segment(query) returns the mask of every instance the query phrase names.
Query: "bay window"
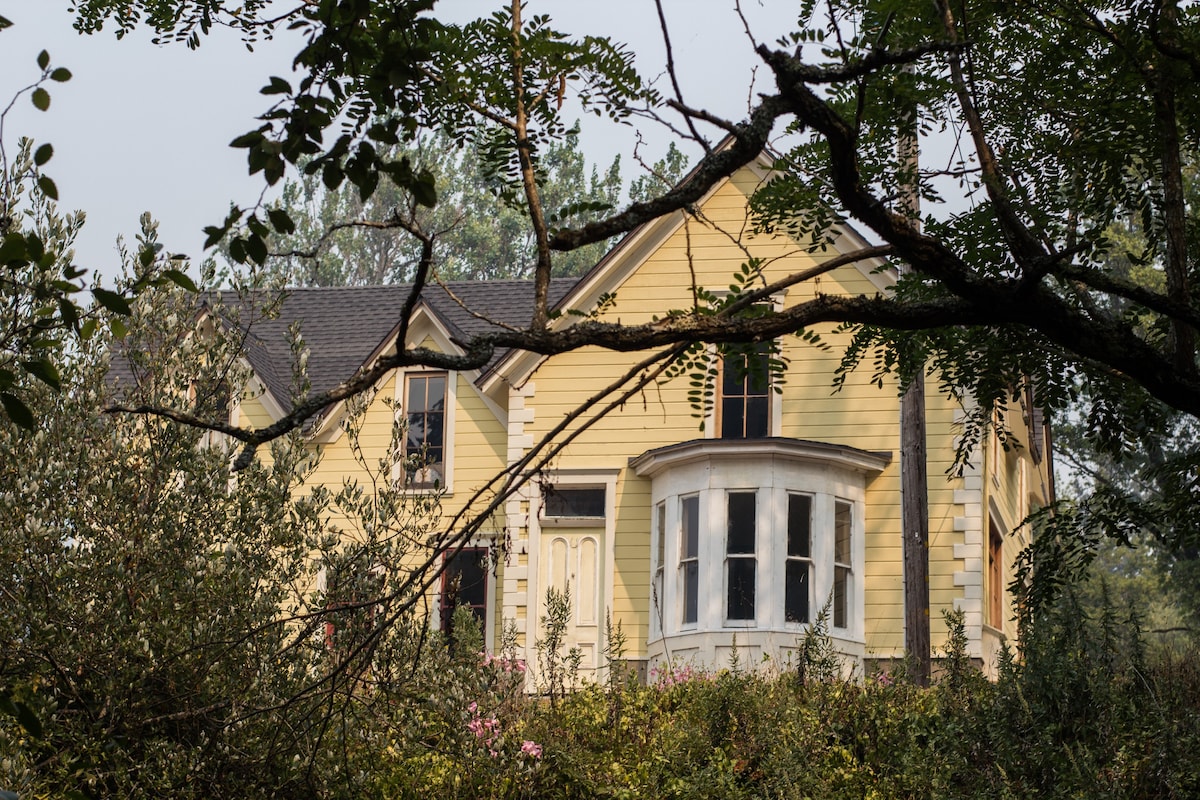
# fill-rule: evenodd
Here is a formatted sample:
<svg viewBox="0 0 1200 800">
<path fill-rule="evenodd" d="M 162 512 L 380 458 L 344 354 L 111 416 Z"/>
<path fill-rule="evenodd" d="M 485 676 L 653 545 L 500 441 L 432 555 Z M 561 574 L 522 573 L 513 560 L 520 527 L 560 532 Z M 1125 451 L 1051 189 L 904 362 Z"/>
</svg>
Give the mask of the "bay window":
<svg viewBox="0 0 1200 800">
<path fill-rule="evenodd" d="M 673 610 L 652 623 L 648 654 L 651 659 L 692 658 L 712 664 L 727 657 L 733 642 L 753 653 L 786 648 L 797 640 L 799 626 L 813 624 L 816 609 L 830 602 L 832 637 L 848 650 L 862 651 L 864 588 L 858 577 L 864 553 L 864 513 L 867 482 L 884 469 L 891 456 L 830 444 L 774 437 L 751 441 L 712 438 L 680 443 L 648 451 L 630 462 L 636 474 L 651 479 L 650 530 L 651 588 L 657 608 Z"/>
</svg>

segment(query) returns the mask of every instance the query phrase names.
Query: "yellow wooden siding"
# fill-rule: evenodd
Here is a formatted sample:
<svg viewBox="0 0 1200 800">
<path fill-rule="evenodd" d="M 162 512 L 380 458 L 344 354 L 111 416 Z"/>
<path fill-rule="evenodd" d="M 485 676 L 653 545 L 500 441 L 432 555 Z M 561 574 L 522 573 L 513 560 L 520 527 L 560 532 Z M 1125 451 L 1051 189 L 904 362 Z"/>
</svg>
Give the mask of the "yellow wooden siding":
<svg viewBox="0 0 1200 800">
<path fill-rule="evenodd" d="M 790 362 L 782 397 L 782 436 L 830 442 L 893 454 L 892 464 L 868 485 L 866 497 L 866 564 L 857 567 L 866 584 L 867 654 L 890 656 L 902 654 L 903 599 L 900 536 L 897 391 L 893 384 L 880 389 L 871 384 L 870 364 L 849 376 L 841 393 L 832 393 L 832 381 L 848 338 L 825 325 L 820 331 L 828 351 L 791 336 L 783 341 L 783 354 Z M 620 468 L 613 610 L 635 647 L 645 640 L 650 602 L 649 481 L 632 477 L 626 468 L 629 458 L 659 446 L 704 437 L 689 398 L 687 375 L 668 383 L 648 386 L 579 437 L 557 458 L 553 468 Z M 690 307 L 692 281 L 708 290 L 725 290 L 745 254 L 731 236 L 691 219 L 617 289 L 617 301 L 604 317 L 630 324 L 645 322 L 671 308 Z M 963 562 L 954 559 L 953 545 L 963 538 L 954 530 L 956 481 L 944 476 L 952 460 L 954 404 L 935 394 L 929 398 L 930 502 L 930 587 L 937 642 L 941 608 L 951 608 L 961 591 L 952 578 Z M 643 356 L 591 348 L 550 358 L 533 376 L 536 417 L 524 429 L 538 439 L 603 386 L 615 380 Z M 819 263 L 792 242 L 750 237 L 745 229 L 746 192 L 757 184 L 757 178 L 742 176 L 722 187 L 703 209 L 705 220 L 726 227 L 758 257 L 785 257 L 766 268 L 768 282 Z M 876 285 L 853 266 L 833 271 L 812 284 L 792 287 L 785 296 L 787 307 L 810 299 L 817 293 L 876 294 Z"/>
</svg>

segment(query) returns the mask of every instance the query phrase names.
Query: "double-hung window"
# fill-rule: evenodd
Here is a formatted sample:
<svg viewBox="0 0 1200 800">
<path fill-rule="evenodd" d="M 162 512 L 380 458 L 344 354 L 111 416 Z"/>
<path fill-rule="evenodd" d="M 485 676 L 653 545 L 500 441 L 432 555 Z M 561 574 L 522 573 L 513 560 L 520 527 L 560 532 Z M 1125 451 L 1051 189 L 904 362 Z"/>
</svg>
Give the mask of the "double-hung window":
<svg viewBox="0 0 1200 800">
<path fill-rule="evenodd" d="M 699 495 L 692 495 L 681 498 L 681 530 L 679 556 L 679 572 L 681 609 L 680 620 L 683 625 L 695 624 L 698 619 L 699 553 Z"/>
<path fill-rule="evenodd" d="M 445 473 L 447 372 L 416 372 L 405 375 L 405 389 L 404 410 L 407 428 L 404 453 L 407 484 L 416 487 L 443 486 Z"/>
<path fill-rule="evenodd" d="M 835 504 L 834 535 L 834 573 L 833 596 L 833 628 L 849 628 L 849 605 L 851 593 L 852 563 L 851 533 L 852 529 L 852 506 L 848 502 L 837 500 Z"/>
<path fill-rule="evenodd" d="M 770 407 L 770 370 L 769 365 L 770 347 L 768 343 L 730 345 L 722 361 L 719 406 L 721 438 L 744 439 L 764 438 L 769 435 Z"/>
<path fill-rule="evenodd" d="M 785 560 L 784 612 L 786 622 L 810 623 L 810 601 L 813 569 L 811 539 L 812 496 L 789 493 L 787 516 L 787 548 Z"/>
<path fill-rule="evenodd" d="M 727 520 L 726 575 L 727 591 L 726 618 L 730 620 L 753 620 L 755 616 L 756 586 L 756 494 L 752 492 L 730 492 L 727 496 Z"/>
</svg>

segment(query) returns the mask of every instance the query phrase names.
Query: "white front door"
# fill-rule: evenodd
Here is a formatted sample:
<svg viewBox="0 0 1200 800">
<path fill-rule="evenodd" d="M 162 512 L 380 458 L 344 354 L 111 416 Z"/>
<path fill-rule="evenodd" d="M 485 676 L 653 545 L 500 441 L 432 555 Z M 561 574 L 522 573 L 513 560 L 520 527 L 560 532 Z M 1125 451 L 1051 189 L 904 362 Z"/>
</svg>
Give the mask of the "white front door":
<svg viewBox="0 0 1200 800">
<path fill-rule="evenodd" d="M 577 647 L 580 657 L 580 677 L 593 677 L 600 660 L 604 622 L 602 610 L 605 606 L 603 573 L 605 532 L 603 527 L 545 527 L 541 532 L 539 583 L 542 592 L 536 606 L 539 610 L 535 640 L 543 640 L 545 636 L 547 589 L 568 594 L 570 601 L 570 613 L 564 636 L 563 653 Z"/>
</svg>

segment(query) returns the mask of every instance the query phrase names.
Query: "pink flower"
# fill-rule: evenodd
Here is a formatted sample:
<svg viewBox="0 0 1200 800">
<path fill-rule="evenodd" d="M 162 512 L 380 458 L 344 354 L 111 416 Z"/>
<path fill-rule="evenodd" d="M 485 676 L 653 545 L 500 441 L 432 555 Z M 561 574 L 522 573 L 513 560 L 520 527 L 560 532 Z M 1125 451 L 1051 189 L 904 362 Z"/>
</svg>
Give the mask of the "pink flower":
<svg viewBox="0 0 1200 800">
<path fill-rule="evenodd" d="M 476 701 L 472 701 L 467 708 L 468 713 L 476 714 L 478 709 L 478 705 Z"/>
<path fill-rule="evenodd" d="M 527 754 L 533 758 L 538 759 L 542 757 L 543 750 L 542 746 L 530 740 L 524 740 L 521 748 L 521 752 Z"/>
</svg>

